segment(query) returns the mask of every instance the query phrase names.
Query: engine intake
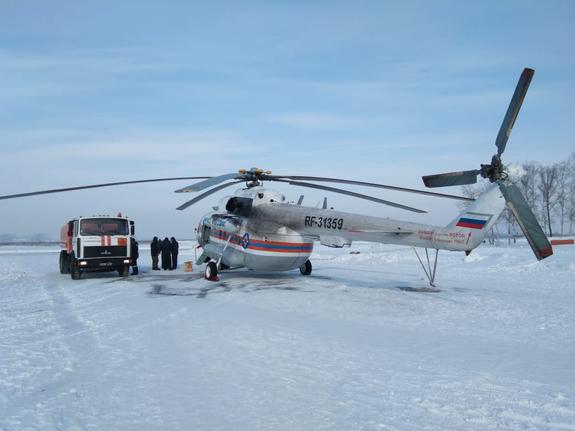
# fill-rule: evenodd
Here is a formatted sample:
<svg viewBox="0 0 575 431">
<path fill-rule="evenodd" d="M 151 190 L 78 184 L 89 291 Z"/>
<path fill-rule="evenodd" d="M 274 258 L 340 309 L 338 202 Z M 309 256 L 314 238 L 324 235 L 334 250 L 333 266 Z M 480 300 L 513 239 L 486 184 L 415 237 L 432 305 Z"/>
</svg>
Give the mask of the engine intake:
<svg viewBox="0 0 575 431">
<path fill-rule="evenodd" d="M 233 197 L 228 200 L 226 207 L 226 211 L 232 214 L 247 217 L 249 216 L 252 208 L 253 200 L 252 198 L 237 197 Z"/>
</svg>

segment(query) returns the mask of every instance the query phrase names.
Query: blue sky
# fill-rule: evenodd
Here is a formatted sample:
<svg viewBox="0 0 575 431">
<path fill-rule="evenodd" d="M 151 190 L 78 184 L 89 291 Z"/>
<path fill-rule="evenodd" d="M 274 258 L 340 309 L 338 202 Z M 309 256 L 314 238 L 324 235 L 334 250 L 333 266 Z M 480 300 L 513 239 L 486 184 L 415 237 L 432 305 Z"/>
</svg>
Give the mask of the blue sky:
<svg viewBox="0 0 575 431">
<path fill-rule="evenodd" d="M 89 183 L 168 176 L 215 175 L 257 166 L 282 174 L 325 175 L 421 188 L 421 174 L 472 168 L 489 161 L 494 151 L 495 137 L 523 66 L 537 71 L 503 159 L 508 162 L 538 161 L 547 164 L 566 159 L 574 149 L 570 126 L 575 114 L 574 2 L 564 1 L 465 1 L 263 2 L 36 1 L 3 0 L 0 18 L 0 146 L 3 164 L 0 174 L 0 194 Z M 197 220 L 222 195 L 181 213 L 173 209 L 186 199 L 172 192 L 186 183 L 130 186 L 0 202 L 4 225 L 0 233 L 43 232 L 54 238 L 60 225 L 76 215 L 126 212 L 137 221 L 142 239 L 152 235 L 191 237 Z M 440 224 L 447 223 L 458 210 L 452 202 L 355 187 L 359 191 L 429 210 L 431 214 L 420 216 L 345 197 L 327 196 L 337 209 Z M 279 188 L 292 200 L 305 192 L 307 204 L 314 205 L 324 196 L 308 190 Z"/>
</svg>

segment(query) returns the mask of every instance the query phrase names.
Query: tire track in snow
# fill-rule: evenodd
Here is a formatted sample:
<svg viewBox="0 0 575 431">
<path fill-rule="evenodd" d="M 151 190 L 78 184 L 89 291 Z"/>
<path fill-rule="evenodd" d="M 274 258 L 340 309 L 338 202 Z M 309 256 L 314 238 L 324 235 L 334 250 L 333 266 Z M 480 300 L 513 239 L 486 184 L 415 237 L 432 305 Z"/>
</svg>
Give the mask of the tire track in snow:
<svg viewBox="0 0 575 431">
<path fill-rule="evenodd" d="M 100 345 L 97 337 L 79 318 L 66 293 L 59 276 L 38 277 L 33 275 L 34 282 L 30 294 L 43 297 L 44 306 L 50 311 L 50 322 L 38 318 L 33 324 L 40 328 L 46 325 L 51 327 L 50 334 L 35 345 L 49 352 L 54 343 L 66 345 L 67 356 L 58 364 L 50 363 L 49 368 L 55 378 L 47 382 L 39 382 L 36 387 L 19 396 L 12 396 L 4 406 L 0 426 L 3 424 L 11 429 L 18 429 L 23 426 L 28 427 L 36 426 L 40 429 L 79 426 L 83 428 L 95 419 L 97 410 L 92 414 L 85 416 L 81 423 L 70 423 L 60 406 L 65 398 L 72 398 L 69 403 L 78 407 L 89 398 L 86 393 L 88 384 L 95 378 L 92 369 L 103 369 L 101 364 L 109 360 L 108 355 Z M 37 299 L 23 294 L 22 300 Z M 83 412 L 91 410 L 82 408 Z M 78 420 L 77 413 L 74 420 Z"/>
</svg>

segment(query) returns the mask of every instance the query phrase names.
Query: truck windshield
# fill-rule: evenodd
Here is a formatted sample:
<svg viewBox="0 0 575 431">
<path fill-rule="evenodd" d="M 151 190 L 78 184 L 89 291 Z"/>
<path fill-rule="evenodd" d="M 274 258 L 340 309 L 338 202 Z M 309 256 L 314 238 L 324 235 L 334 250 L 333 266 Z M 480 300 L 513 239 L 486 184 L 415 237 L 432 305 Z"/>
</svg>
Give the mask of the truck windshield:
<svg viewBox="0 0 575 431">
<path fill-rule="evenodd" d="M 86 236 L 120 235 L 128 235 L 128 225 L 127 220 L 122 219 L 104 218 L 92 218 L 90 219 L 82 219 L 80 223 L 80 234 Z"/>
</svg>

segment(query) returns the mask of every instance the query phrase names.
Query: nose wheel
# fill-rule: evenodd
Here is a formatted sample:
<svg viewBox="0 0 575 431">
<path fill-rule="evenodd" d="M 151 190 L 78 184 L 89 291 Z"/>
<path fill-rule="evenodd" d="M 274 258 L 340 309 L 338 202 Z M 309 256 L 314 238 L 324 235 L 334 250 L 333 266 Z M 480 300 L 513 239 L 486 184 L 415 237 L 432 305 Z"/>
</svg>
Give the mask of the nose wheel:
<svg viewBox="0 0 575 431">
<path fill-rule="evenodd" d="M 217 275 L 218 271 L 217 266 L 215 262 L 208 262 L 206 266 L 205 273 L 205 279 L 211 281 L 218 281 L 219 279 Z"/>
<path fill-rule="evenodd" d="M 307 261 L 300 267 L 300 271 L 302 275 L 310 275 L 312 271 L 312 265 L 310 261 L 309 260 L 305 260 Z"/>
</svg>

